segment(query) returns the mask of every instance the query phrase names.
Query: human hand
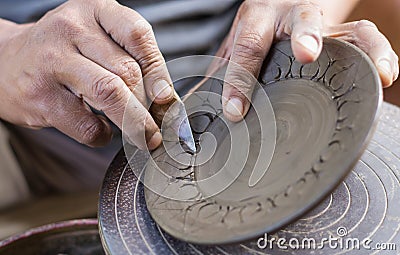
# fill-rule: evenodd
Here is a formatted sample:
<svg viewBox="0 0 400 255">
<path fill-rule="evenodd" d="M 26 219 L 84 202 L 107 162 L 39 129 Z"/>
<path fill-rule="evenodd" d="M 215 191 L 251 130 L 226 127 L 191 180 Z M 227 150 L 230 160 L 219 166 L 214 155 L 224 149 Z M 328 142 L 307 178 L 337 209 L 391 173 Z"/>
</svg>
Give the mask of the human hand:
<svg viewBox="0 0 400 255">
<path fill-rule="evenodd" d="M 156 43 L 151 26 L 138 13 L 111 0 L 102 0 L 86 1 L 72 0 L 49 12 L 36 23 L 27 25 L 6 24 L 0 36 L 0 94 L 3 98 L 0 102 L 0 118 L 15 124 L 33 128 L 54 127 L 80 142 L 92 146 L 104 145 L 111 139 L 112 131 L 105 117 L 92 113 L 88 106 L 103 111 L 108 118 L 121 128 L 123 121 L 132 127 L 128 132 L 129 138 L 140 148 L 154 149 L 162 142 L 158 127 L 147 110 L 147 99 L 162 105 L 172 99 L 173 93 L 172 83 L 161 54 Z"/>
<path fill-rule="evenodd" d="M 289 0 L 246 0 L 240 7 L 230 31 L 216 55 L 229 60 L 236 64 L 228 64 L 223 91 L 223 106 L 225 116 L 232 121 L 240 121 L 250 108 L 250 101 L 254 86 L 248 82 L 241 69 L 243 68 L 255 77 L 258 77 L 263 62 L 274 40 L 291 39 L 291 45 L 296 60 L 302 63 L 312 62 L 318 58 L 322 48 L 323 36 L 335 37 L 352 43 L 368 54 L 377 68 L 384 87 L 390 86 L 398 77 L 399 71 L 398 58 L 387 39 L 379 31 L 373 23 L 366 20 L 325 27 L 323 23 L 323 14 L 319 6 L 309 1 Z"/>
</svg>

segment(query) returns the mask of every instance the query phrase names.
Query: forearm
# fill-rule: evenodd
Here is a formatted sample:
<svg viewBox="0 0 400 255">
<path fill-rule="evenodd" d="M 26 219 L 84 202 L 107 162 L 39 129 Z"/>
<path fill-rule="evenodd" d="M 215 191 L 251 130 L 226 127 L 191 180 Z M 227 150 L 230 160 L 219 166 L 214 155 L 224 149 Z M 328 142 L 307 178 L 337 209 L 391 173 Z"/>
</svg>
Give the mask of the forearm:
<svg viewBox="0 0 400 255">
<path fill-rule="evenodd" d="M 325 24 L 329 25 L 333 25 L 338 24 L 344 22 L 351 12 L 355 7 L 360 0 L 336 0 L 332 1 L 324 0 L 310 0 L 313 2 L 317 4 L 322 8 L 324 15 L 324 20 Z"/>
</svg>

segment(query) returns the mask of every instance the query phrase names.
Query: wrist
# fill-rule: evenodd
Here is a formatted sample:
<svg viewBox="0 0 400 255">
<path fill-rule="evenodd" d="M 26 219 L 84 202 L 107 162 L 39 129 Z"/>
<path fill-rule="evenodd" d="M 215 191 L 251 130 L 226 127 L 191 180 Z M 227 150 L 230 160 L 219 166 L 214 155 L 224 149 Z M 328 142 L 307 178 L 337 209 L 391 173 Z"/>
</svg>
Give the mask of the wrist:
<svg viewBox="0 0 400 255">
<path fill-rule="evenodd" d="M 4 47 L 7 42 L 11 40 L 14 36 L 20 33 L 27 27 L 31 25 L 32 24 L 23 24 L 21 25 L 7 20 L 1 19 L 0 20 L 0 48 Z"/>
<path fill-rule="evenodd" d="M 0 41 L 2 41 L 8 37 L 12 34 L 12 32 L 18 29 L 18 25 L 16 23 L 6 20 L 0 19 Z"/>
</svg>

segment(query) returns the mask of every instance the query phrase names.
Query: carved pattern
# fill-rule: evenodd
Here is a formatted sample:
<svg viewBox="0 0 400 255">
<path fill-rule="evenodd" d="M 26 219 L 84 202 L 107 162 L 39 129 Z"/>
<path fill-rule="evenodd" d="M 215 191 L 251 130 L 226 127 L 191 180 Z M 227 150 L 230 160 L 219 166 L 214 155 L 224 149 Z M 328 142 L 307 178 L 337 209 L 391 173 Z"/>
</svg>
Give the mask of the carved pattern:
<svg viewBox="0 0 400 255">
<path fill-rule="evenodd" d="M 304 80 L 311 86 L 321 86 L 335 107 L 335 124 L 324 148 L 309 169 L 293 169 L 294 172 L 303 171 L 296 180 L 288 183 L 282 182 L 281 188 L 275 190 L 273 194 L 267 195 L 261 189 L 260 193 L 235 202 L 223 202 L 218 196 L 204 199 L 201 191 L 194 182 L 196 175 L 195 163 L 197 155 L 188 152 L 184 155 L 172 155 L 181 159 L 186 157 L 185 164 L 175 162 L 162 148 L 154 152 L 152 156 L 161 169 L 166 169 L 172 177 L 164 185 L 162 193 L 170 189 L 178 192 L 191 194 L 189 202 L 175 201 L 158 195 L 148 190 L 145 191 L 147 206 L 154 219 L 169 233 L 184 240 L 202 243 L 222 243 L 246 239 L 268 231 L 276 230 L 296 218 L 302 211 L 309 209 L 330 192 L 346 175 L 361 154 L 376 118 L 375 114 L 379 101 L 379 82 L 377 82 L 376 73 L 372 73 L 370 62 L 359 52 L 348 46 L 330 39 L 326 39 L 324 48 L 319 59 L 315 63 L 303 65 L 295 61 L 290 49 L 290 42 L 281 42 L 273 47 L 263 69 L 260 81 L 267 93 L 272 86 L 287 86 Z M 202 102 L 201 107 L 211 108 L 213 113 L 197 114 L 190 117 L 197 146 L 201 146 L 200 135 L 209 131 L 222 115 L 221 107 L 215 108 L 208 98 L 201 98 Z M 222 94 L 222 81 L 211 80 L 200 88 L 200 90 Z M 151 168 L 146 167 L 146 178 L 155 178 L 151 172 Z M 176 143 L 175 147 L 181 145 L 173 141 L 163 141 L 167 143 Z M 288 160 L 294 160 L 289 151 Z"/>
</svg>

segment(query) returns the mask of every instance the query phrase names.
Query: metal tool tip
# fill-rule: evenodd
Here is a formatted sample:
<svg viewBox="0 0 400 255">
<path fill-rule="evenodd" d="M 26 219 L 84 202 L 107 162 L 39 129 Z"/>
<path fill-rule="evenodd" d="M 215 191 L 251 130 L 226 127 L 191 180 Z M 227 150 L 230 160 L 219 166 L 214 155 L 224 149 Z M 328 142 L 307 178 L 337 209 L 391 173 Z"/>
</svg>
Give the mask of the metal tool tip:
<svg viewBox="0 0 400 255">
<path fill-rule="evenodd" d="M 191 139 L 187 139 L 189 140 L 184 141 L 188 148 L 194 153 L 196 153 L 196 146 L 194 141 L 193 138 Z"/>
<path fill-rule="evenodd" d="M 192 133 L 189 122 L 186 117 L 182 123 L 179 129 L 179 137 L 182 142 L 186 145 L 191 152 L 195 153 L 196 151 L 196 147 Z"/>
</svg>

